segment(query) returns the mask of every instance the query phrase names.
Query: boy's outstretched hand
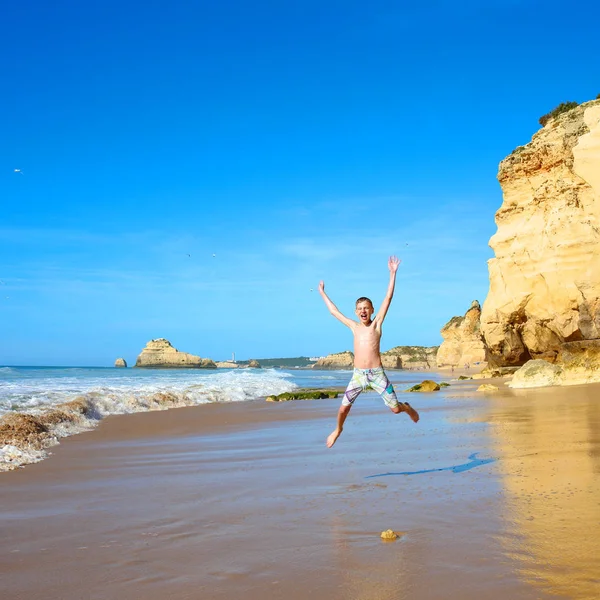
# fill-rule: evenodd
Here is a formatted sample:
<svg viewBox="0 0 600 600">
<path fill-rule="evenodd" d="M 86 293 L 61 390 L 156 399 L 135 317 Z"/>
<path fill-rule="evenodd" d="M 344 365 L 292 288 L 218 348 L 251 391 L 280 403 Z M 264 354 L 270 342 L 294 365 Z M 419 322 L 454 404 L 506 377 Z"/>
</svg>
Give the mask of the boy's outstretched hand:
<svg viewBox="0 0 600 600">
<path fill-rule="evenodd" d="M 401 262 L 396 256 L 391 256 L 388 261 L 388 265 L 390 272 L 395 273 L 397 270 Z"/>
<path fill-rule="evenodd" d="M 324 292 L 324 281 L 320 281 L 318 287 L 319 292 L 322 293 Z"/>
</svg>

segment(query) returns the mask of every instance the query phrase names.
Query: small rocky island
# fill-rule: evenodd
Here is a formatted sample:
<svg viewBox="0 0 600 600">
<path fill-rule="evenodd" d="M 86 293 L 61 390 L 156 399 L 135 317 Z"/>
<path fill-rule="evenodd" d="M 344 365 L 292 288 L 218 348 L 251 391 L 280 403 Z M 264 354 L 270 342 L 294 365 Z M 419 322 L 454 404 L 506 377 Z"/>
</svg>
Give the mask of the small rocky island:
<svg viewBox="0 0 600 600">
<path fill-rule="evenodd" d="M 115 360 L 114 367 L 119 368 L 126 368 L 127 366 L 127 364 L 124 358 L 118 358 Z"/>
<path fill-rule="evenodd" d="M 210 358 L 202 358 L 198 356 L 180 351 L 173 347 L 169 341 L 163 338 L 158 338 L 148 342 L 138 357 L 136 362 L 135 367 L 140 368 L 200 368 L 213 369 L 218 367 Z"/>
</svg>

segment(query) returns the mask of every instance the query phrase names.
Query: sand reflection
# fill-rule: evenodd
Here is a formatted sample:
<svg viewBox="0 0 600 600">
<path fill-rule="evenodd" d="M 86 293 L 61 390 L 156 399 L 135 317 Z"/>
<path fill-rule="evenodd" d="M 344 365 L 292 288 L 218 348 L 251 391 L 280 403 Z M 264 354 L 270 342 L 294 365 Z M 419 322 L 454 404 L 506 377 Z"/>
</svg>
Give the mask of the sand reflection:
<svg viewBox="0 0 600 600">
<path fill-rule="evenodd" d="M 553 593 L 570 598 L 600 598 L 600 441 L 600 385 L 589 385 L 535 390 L 519 390 L 514 396 L 492 399 L 490 420 L 498 463 L 506 493 L 505 514 L 506 529 L 502 541 L 507 553 L 521 564 L 521 574 L 524 579 Z"/>
</svg>

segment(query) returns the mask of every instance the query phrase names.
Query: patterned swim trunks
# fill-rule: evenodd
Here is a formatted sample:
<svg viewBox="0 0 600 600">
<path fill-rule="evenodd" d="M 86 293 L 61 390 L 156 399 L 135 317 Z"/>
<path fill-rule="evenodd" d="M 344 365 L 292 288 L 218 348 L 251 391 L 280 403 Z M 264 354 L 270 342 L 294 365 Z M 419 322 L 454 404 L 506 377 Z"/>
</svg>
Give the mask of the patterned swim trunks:
<svg viewBox="0 0 600 600">
<path fill-rule="evenodd" d="M 354 369 L 353 375 L 347 387 L 342 404 L 347 406 L 352 404 L 361 392 L 367 391 L 369 388 L 381 395 L 386 405 L 392 409 L 400 406 L 393 387 L 382 367 L 370 369 Z"/>
</svg>

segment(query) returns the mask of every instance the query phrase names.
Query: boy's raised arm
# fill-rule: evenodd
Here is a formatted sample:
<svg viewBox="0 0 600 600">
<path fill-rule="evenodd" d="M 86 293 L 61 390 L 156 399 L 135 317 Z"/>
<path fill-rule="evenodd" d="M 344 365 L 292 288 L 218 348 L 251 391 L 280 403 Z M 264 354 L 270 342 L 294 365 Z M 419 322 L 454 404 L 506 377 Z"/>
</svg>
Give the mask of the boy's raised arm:
<svg viewBox="0 0 600 600">
<path fill-rule="evenodd" d="M 381 325 L 385 318 L 393 297 L 395 287 L 396 275 L 397 270 L 401 261 L 395 256 L 391 256 L 388 261 L 388 267 L 390 271 L 390 278 L 387 293 L 375 318 Z"/>
<path fill-rule="evenodd" d="M 324 288 L 324 282 L 320 281 L 318 289 L 327 307 L 332 315 L 351 329 L 356 322 L 348 318 L 342 314 L 336 306 L 327 295 Z"/>
</svg>

